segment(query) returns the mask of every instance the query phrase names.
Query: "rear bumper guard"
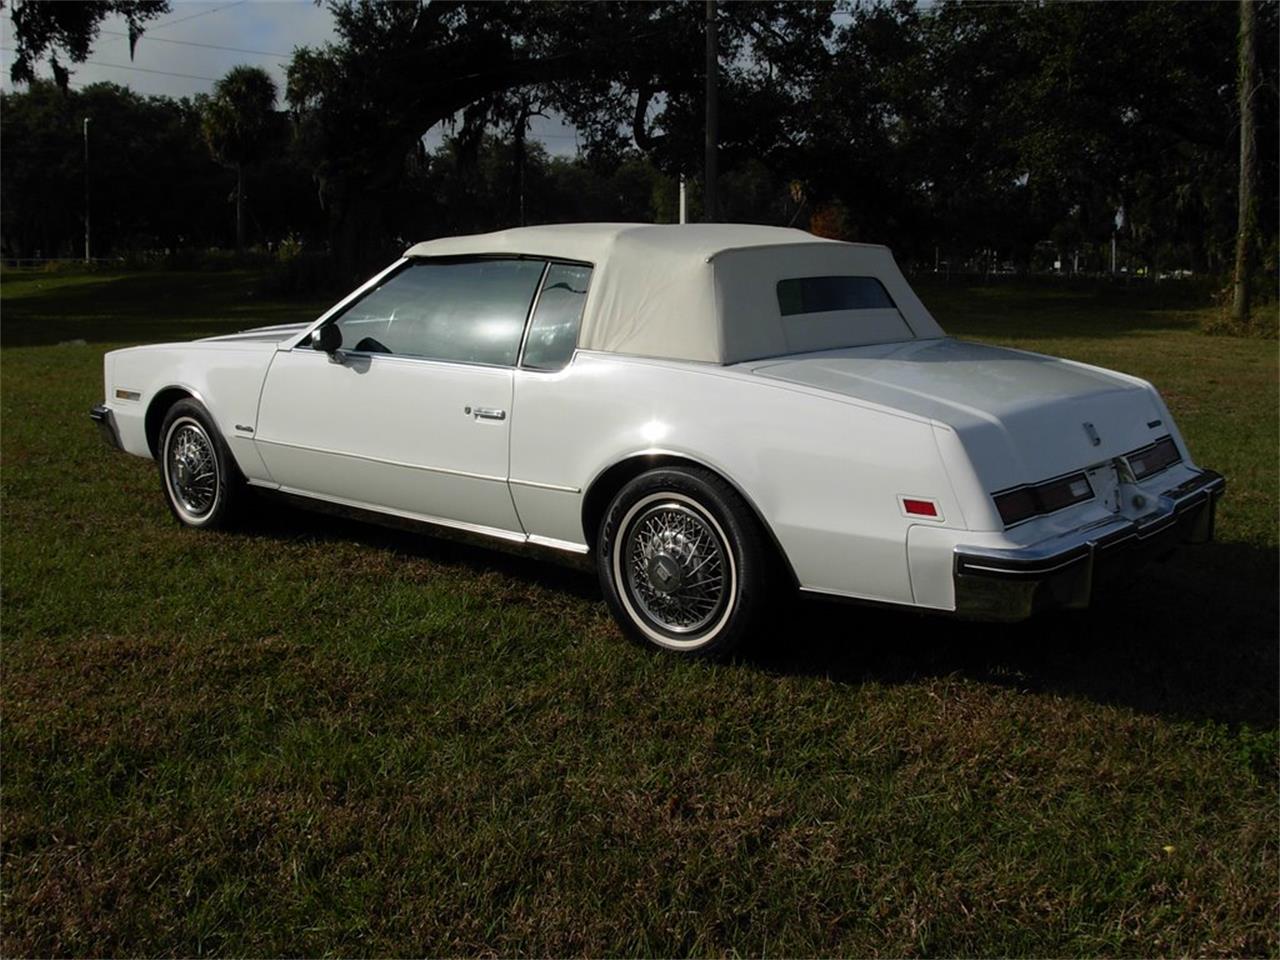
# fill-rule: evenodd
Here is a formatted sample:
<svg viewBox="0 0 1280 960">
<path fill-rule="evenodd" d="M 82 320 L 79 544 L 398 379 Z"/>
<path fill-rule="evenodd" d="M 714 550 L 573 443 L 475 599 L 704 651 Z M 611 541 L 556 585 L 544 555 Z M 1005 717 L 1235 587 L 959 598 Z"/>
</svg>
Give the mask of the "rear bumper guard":
<svg viewBox="0 0 1280 960">
<path fill-rule="evenodd" d="M 1137 518 L 1115 516 L 1028 547 L 1009 549 L 962 546 L 955 547 L 953 571 L 957 614 L 990 620 L 1020 621 L 1046 608 L 1084 608 L 1090 604 L 1095 583 L 1125 567 L 1131 568 L 1153 557 L 1165 554 L 1181 543 L 1197 543 L 1212 540 L 1216 503 L 1225 490 L 1225 478 L 1207 469 L 1178 486 L 1162 492 L 1149 512 Z"/>
</svg>

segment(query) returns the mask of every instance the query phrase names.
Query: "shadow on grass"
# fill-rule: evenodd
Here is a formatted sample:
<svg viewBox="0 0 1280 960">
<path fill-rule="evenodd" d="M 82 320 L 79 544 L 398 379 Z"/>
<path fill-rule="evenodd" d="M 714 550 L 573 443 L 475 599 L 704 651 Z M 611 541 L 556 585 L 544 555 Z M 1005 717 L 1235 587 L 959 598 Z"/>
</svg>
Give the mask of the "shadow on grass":
<svg viewBox="0 0 1280 960">
<path fill-rule="evenodd" d="M 1247 723 L 1265 730 L 1277 728 L 1277 701 L 1280 696 L 1276 583 L 1280 568 L 1277 551 L 1237 543 L 1213 543 L 1183 549 L 1170 560 L 1141 568 L 1129 584 L 1117 584 L 1100 593 L 1089 611 L 1047 614 L 1022 624 L 983 624 L 905 611 L 805 598 L 784 603 L 780 612 L 788 625 L 786 643 L 759 642 L 739 658 L 736 668 L 757 669 L 775 675 L 818 676 L 844 683 L 905 683 L 953 674 L 1024 691 L 1055 693 L 1175 719 Z M 601 600 L 594 575 L 582 569 L 475 545 L 310 511 L 274 497 L 262 498 L 252 521 L 252 533 L 292 540 L 349 541 L 480 573 L 491 571 L 588 600 Z"/>
<path fill-rule="evenodd" d="M 375 514 L 350 515 L 352 511 L 318 502 L 258 491 L 241 530 L 247 534 L 308 543 L 352 543 L 462 569 L 477 574 L 495 572 L 553 590 L 562 591 L 586 600 L 598 600 L 602 597 L 586 560 L 553 550 L 541 555 L 527 553 L 517 547 L 503 549 L 501 543 L 487 538 L 472 540 L 447 530 L 435 530 L 392 517 Z"/>
<path fill-rule="evenodd" d="M 1247 723 L 1263 729 L 1276 729 L 1280 694 L 1275 581 L 1280 572 L 1275 551 L 1237 543 L 1215 543 L 1185 548 L 1168 561 L 1138 568 L 1131 583 L 1104 585 L 1088 611 L 1048 613 L 1019 624 L 986 624 L 815 600 L 795 604 L 804 625 L 785 646 L 760 648 L 748 662 L 777 674 L 822 676 L 844 683 L 895 683 L 953 674 L 1026 691 L 1056 693 L 1176 719 Z"/>
</svg>

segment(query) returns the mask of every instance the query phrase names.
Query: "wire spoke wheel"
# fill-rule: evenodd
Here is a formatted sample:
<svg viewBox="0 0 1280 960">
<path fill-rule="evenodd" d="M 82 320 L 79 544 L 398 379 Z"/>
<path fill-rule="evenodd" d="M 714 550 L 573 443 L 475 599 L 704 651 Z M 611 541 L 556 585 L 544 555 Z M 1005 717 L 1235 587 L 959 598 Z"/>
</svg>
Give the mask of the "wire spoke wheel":
<svg viewBox="0 0 1280 960">
<path fill-rule="evenodd" d="M 202 425 L 193 418 L 183 417 L 172 423 L 166 438 L 164 453 L 164 475 L 174 506 L 188 521 L 197 523 L 210 516 L 217 504 L 219 493 L 218 460 L 211 440 Z"/>
<path fill-rule="evenodd" d="M 615 548 L 615 568 L 629 604 L 648 623 L 673 639 L 691 642 L 722 621 L 735 590 L 733 561 L 720 526 L 695 502 L 680 495 L 659 495 L 648 497 L 633 507 L 624 521 Z"/>
</svg>

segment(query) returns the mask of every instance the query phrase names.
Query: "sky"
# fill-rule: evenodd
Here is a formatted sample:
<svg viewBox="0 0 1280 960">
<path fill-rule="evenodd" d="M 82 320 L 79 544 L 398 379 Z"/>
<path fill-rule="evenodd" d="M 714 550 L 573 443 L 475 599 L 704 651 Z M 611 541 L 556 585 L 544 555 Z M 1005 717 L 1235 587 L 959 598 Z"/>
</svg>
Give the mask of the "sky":
<svg viewBox="0 0 1280 960">
<path fill-rule="evenodd" d="M 283 98 L 285 70 L 295 46 L 317 46 L 336 39 L 332 16 L 327 7 L 307 0 L 173 0 L 170 12 L 148 23 L 130 61 L 126 22 L 115 14 L 107 18 L 85 64 L 71 65 L 73 89 L 104 80 L 127 86 L 141 94 L 180 97 L 209 92 L 214 81 L 236 65 L 247 64 L 264 67 L 274 78 Z M 534 118 L 531 122 L 531 139 L 540 139 L 551 153 L 573 155 L 578 144 L 574 131 L 555 118 Z M 8 72 L 13 60 L 13 31 L 8 9 L 0 10 L 0 89 L 13 91 Z M 423 138 L 429 150 L 439 145 L 444 133 L 438 126 Z M 36 69 L 39 75 L 52 77 L 46 62 Z"/>
</svg>

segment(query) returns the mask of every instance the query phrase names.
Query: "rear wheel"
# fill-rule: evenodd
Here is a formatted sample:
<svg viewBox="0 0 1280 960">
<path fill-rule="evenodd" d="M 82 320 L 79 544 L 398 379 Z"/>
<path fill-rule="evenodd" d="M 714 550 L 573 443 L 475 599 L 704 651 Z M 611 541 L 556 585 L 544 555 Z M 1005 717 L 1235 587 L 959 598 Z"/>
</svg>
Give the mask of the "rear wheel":
<svg viewBox="0 0 1280 960">
<path fill-rule="evenodd" d="M 242 481 L 237 468 L 207 410 L 195 400 L 187 399 L 176 402 L 166 414 L 160 430 L 159 467 L 166 501 L 174 515 L 184 525 L 201 528 L 224 528 L 234 517 L 239 503 Z"/>
<path fill-rule="evenodd" d="M 613 498 L 597 538 L 597 565 L 604 595 L 624 631 L 634 639 L 689 656 L 722 656 L 737 647 L 752 631 L 767 599 L 769 555 L 759 524 L 743 500 L 729 484 L 708 471 L 696 468 L 659 468 L 636 477 Z"/>
</svg>

